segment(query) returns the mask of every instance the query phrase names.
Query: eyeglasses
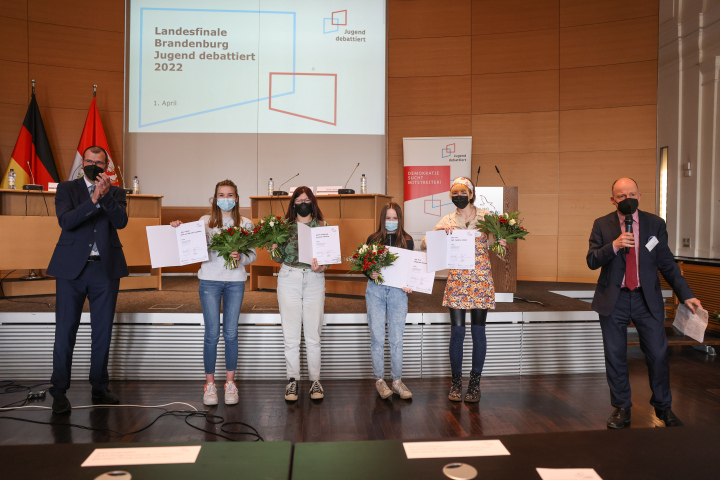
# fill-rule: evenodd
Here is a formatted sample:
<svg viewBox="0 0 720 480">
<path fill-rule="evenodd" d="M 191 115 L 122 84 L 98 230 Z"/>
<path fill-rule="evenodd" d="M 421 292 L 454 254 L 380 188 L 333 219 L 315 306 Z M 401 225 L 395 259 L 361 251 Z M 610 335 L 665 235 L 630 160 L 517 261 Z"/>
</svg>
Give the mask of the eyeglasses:
<svg viewBox="0 0 720 480">
<path fill-rule="evenodd" d="M 293 203 L 296 205 L 300 205 L 304 203 L 307 204 L 309 204 L 313 202 L 309 199 L 304 199 L 306 200 L 297 200 Z"/>
<path fill-rule="evenodd" d="M 93 165 L 101 167 L 105 167 L 106 164 L 105 161 L 95 161 L 87 159 L 84 159 L 84 162 L 88 165 Z"/>
</svg>

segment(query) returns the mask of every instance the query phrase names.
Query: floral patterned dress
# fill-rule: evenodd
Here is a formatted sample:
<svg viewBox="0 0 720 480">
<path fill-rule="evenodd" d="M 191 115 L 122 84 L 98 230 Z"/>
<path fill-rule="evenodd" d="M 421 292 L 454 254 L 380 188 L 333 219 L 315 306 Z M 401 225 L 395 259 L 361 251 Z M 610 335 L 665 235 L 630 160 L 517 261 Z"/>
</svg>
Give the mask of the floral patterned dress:
<svg viewBox="0 0 720 480">
<path fill-rule="evenodd" d="M 475 268 L 471 270 L 450 269 L 444 293 L 442 305 L 447 307 L 461 309 L 495 309 L 495 295 L 488 249 L 488 241 L 487 234 L 478 231 L 475 242 Z M 465 230 L 469 229 L 474 230 L 478 219 L 484 218 L 486 211 L 477 209 L 475 220 L 465 223 L 461 215 L 456 212 L 447 215 L 438 223 L 437 227 L 453 226 L 453 228 Z"/>
</svg>

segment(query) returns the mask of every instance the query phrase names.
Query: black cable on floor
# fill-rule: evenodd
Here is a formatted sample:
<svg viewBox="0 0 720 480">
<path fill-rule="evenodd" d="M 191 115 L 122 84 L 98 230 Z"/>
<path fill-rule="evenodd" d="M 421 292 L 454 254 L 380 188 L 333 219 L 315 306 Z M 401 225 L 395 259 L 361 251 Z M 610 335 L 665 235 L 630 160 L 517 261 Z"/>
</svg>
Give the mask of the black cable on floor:
<svg viewBox="0 0 720 480">
<path fill-rule="evenodd" d="M 0 281 L 0 296 L 6 300 L 11 302 L 18 303 L 25 303 L 40 304 L 45 305 L 49 308 L 53 308 L 51 304 L 47 302 L 30 301 L 20 300 L 15 300 L 10 298 L 6 296 L 2 287 L 3 281 L 11 274 L 17 270 L 13 269 L 3 277 Z"/>
</svg>

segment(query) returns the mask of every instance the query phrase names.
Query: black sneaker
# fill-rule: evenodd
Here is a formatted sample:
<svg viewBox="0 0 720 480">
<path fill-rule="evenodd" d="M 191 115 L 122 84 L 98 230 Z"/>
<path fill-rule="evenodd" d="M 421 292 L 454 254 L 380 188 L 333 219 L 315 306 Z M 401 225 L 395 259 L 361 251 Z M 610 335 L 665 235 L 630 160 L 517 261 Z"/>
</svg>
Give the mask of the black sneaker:
<svg viewBox="0 0 720 480">
<path fill-rule="evenodd" d="M 92 390 L 92 397 L 93 403 L 98 404 L 119 404 L 119 398 L 116 394 L 112 392 L 107 388 L 101 390 Z"/>
<path fill-rule="evenodd" d="M 286 401 L 298 401 L 298 382 L 294 378 L 290 378 L 288 383 L 286 387 L 285 395 L 284 397 Z"/>
<path fill-rule="evenodd" d="M 64 394 L 60 394 L 53 396 L 52 410 L 53 414 L 65 414 L 70 413 L 71 409 L 71 405 L 66 395 Z"/>
<path fill-rule="evenodd" d="M 319 381 L 314 381 L 309 392 L 310 394 L 311 399 L 315 400 L 319 400 L 324 398 L 324 391 Z"/>
</svg>

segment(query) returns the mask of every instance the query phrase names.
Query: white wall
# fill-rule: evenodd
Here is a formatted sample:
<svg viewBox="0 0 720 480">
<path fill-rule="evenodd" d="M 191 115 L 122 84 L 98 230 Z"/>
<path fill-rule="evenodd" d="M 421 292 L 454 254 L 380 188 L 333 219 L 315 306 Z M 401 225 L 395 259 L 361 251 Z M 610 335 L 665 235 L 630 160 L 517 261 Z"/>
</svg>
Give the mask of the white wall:
<svg viewBox="0 0 720 480">
<path fill-rule="evenodd" d="M 720 109 L 720 98 L 718 87 L 720 68 L 720 0 L 660 0 L 659 24 L 658 91 L 658 148 L 668 146 L 668 209 L 667 218 L 670 247 L 676 255 L 703 258 L 720 258 Z M 691 238 L 691 247 L 683 247 L 682 238 Z"/>
</svg>

